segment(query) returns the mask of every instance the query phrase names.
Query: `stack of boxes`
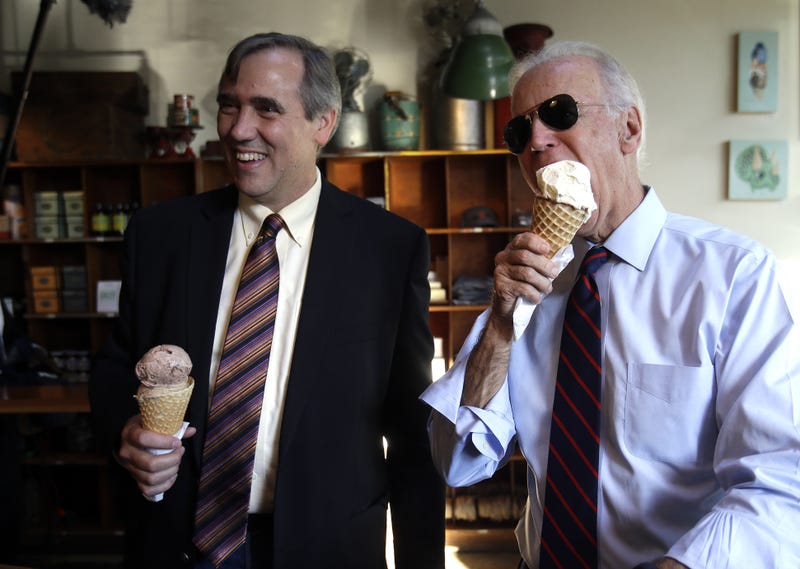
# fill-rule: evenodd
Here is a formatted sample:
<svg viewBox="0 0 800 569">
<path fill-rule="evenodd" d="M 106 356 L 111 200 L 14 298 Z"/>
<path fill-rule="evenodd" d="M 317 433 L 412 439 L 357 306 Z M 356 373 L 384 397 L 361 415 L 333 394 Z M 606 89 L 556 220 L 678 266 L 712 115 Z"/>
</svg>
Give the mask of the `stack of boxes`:
<svg viewBox="0 0 800 569">
<path fill-rule="evenodd" d="M 39 314 L 51 314 L 61 312 L 71 313 L 88 312 L 88 302 L 86 272 L 85 266 L 37 266 L 30 269 L 34 303 L 33 312 Z"/>
<path fill-rule="evenodd" d="M 33 312 L 37 314 L 79 313 L 88 311 L 86 266 L 38 266 L 30 268 L 31 280 L 34 301 Z M 51 352 L 52 360 L 62 380 L 68 383 L 83 383 L 88 381 L 90 366 L 89 350 L 63 350 Z"/>
<path fill-rule="evenodd" d="M 434 271 L 429 271 L 428 276 L 428 280 L 430 288 L 430 295 L 431 293 L 430 302 L 433 303 L 447 303 L 447 293 L 440 280 L 438 274 Z"/>
<path fill-rule="evenodd" d="M 77 265 L 73 266 L 61 266 L 61 278 L 62 288 L 61 292 L 62 310 L 69 313 L 88 311 L 88 303 L 86 267 L 82 265 Z"/>
<path fill-rule="evenodd" d="M 55 266 L 30 266 L 31 281 L 34 303 L 33 312 L 39 314 L 50 314 L 60 312 L 59 284 L 60 278 L 59 272 Z"/>
<path fill-rule="evenodd" d="M 446 360 L 444 356 L 443 343 L 444 341 L 442 337 L 433 337 L 434 345 L 434 356 L 431 363 L 432 379 L 435 381 L 442 377 L 445 373 L 447 367 Z"/>
<path fill-rule="evenodd" d="M 84 206 L 83 191 L 39 191 L 35 193 L 36 229 L 36 237 L 40 239 L 75 238 L 84 237 Z"/>
</svg>

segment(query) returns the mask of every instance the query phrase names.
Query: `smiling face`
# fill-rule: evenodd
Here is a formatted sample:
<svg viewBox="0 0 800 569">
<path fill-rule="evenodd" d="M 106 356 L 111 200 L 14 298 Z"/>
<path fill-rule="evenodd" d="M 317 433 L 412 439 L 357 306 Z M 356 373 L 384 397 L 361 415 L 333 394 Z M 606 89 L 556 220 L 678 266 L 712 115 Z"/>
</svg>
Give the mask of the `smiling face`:
<svg viewBox="0 0 800 569">
<path fill-rule="evenodd" d="M 638 177 L 635 152 L 639 144 L 640 124 L 638 111 L 632 107 L 620 113 L 603 106 L 609 98 L 594 61 L 586 56 L 569 56 L 551 60 L 527 72 L 515 86 L 512 98 L 512 114 L 517 115 L 558 94 L 570 94 L 577 102 L 588 104 L 579 108 L 579 117 L 575 125 L 566 130 L 555 130 L 543 124 L 535 112 L 532 116 L 532 134 L 527 146 L 518 156 L 523 175 L 530 186 L 537 192 L 535 173 L 539 168 L 560 160 L 573 160 L 584 163 L 591 172 L 592 189 L 599 208 L 579 231 L 579 235 L 596 242 L 602 242 L 641 201 L 643 193 Z"/>
<path fill-rule="evenodd" d="M 274 211 L 278 211 L 305 193 L 315 181 L 315 168 L 318 150 L 327 143 L 335 125 L 336 112 L 332 110 L 308 120 L 299 95 L 304 72 L 303 56 L 296 50 L 280 47 L 255 52 L 243 58 L 235 80 L 224 76 L 220 83 L 218 101 L 217 129 L 223 148 L 225 159 L 235 184 L 240 191 Z"/>
</svg>

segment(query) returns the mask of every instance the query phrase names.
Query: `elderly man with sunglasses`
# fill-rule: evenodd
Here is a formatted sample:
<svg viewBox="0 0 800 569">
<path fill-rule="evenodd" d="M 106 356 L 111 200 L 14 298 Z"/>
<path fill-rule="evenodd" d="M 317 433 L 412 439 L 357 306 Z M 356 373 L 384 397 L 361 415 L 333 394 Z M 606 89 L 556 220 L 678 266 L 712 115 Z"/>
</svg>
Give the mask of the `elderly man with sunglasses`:
<svg viewBox="0 0 800 569">
<path fill-rule="evenodd" d="M 518 449 L 527 461 L 529 498 L 516 532 L 524 564 L 533 569 L 550 567 L 619 569 L 644 568 L 800 568 L 800 335 L 777 279 L 774 256 L 753 240 L 706 222 L 666 211 L 654 189 L 641 183 L 638 164 L 644 138 L 644 106 L 636 82 L 615 59 L 593 46 L 575 41 L 551 44 L 518 63 L 512 71 L 512 107 L 517 116 L 506 126 L 505 137 L 533 191 L 538 193 L 535 172 L 542 167 L 566 159 L 584 163 L 591 172 L 591 188 L 598 206 L 573 241 L 574 258 L 560 274 L 544 239 L 530 231 L 515 236 L 496 257 L 493 304 L 477 320 L 451 369 L 421 396 L 432 408 L 429 429 L 437 467 L 451 486 L 466 486 L 491 477 Z M 569 296 L 584 256 L 592 249 L 608 259 L 593 275 L 594 294 L 599 300 L 597 395 L 596 463 L 573 429 L 553 414 L 554 400 L 567 399 L 556 385 L 562 331 Z M 586 491 L 576 474 L 559 487 L 547 467 L 563 461 L 549 435 L 558 430 L 586 464 L 593 487 Z M 537 305 L 527 329 L 516 339 L 512 316 L 519 296 Z M 576 499 L 591 504 L 591 515 L 580 514 L 571 505 Z M 568 525 L 550 511 L 550 504 L 567 512 Z"/>
</svg>

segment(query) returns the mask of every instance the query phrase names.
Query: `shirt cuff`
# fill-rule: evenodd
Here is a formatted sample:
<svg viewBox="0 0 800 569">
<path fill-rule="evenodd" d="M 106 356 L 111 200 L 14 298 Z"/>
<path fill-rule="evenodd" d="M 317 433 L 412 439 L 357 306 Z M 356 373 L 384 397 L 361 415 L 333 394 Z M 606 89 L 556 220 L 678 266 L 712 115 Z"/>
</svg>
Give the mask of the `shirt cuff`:
<svg viewBox="0 0 800 569">
<path fill-rule="evenodd" d="M 463 390 L 464 376 L 464 366 L 455 365 L 444 376 L 427 388 L 420 398 L 455 426 L 455 436 L 462 441 L 470 441 L 477 451 L 491 460 L 499 461 L 505 457 L 507 449 L 515 436 L 515 430 L 509 398 L 507 381 L 485 408 L 462 406 L 460 402 Z"/>
</svg>

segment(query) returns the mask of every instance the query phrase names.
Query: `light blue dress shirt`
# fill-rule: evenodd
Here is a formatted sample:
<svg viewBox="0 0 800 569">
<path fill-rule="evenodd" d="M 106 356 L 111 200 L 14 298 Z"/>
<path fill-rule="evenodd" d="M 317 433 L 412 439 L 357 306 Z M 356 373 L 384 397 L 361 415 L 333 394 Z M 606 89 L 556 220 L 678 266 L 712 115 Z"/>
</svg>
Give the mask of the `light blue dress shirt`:
<svg viewBox="0 0 800 569">
<path fill-rule="evenodd" d="M 667 212 L 651 188 L 640 205 L 603 244 L 614 255 L 596 274 L 602 301 L 603 371 L 598 516 L 600 568 L 626 569 L 667 554 L 691 568 L 799 568 L 800 561 L 800 333 L 779 284 L 774 257 L 755 241 L 703 221 Z M 527 461 L 529 500 L 516 531 L 521 553 L 531 569 L 537 566 L 550 422 L 560 338 L 566 299 L 589 243 L 575 239 L 575 259 L 555 281 L 553 291 L 538 306 L 524 335 L 513 344 L 506 383 L 485 409 L 460 406 L 466 361 L 486 321 L 487 313 L 481 314 L 450 370 L 421 396 L 433 408 L 429 428 L 435 462 L 450 486 L 466 486 L 488 478 L 510 458 L 517 445 Z"/>
</svg>

